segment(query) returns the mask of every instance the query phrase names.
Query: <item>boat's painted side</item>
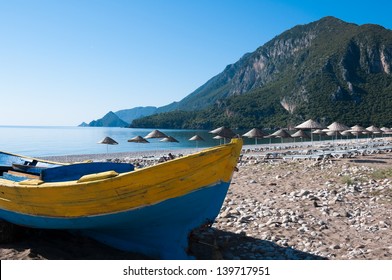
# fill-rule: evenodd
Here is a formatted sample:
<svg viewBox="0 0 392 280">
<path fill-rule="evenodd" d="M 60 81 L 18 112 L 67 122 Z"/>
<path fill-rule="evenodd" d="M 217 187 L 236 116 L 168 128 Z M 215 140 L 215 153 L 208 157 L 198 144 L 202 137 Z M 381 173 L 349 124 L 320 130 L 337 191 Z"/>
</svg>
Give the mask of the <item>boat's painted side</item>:
<svg viewBox="0 0 392 280">
<path fill-rule="evenodd" d="M 111 214 L 82 217 L 68 218 L 33 216 L 8 211 L 0 210 L 0 216 L 11 222 L 31 227 L 55 229 L 61 228 L 76 231 L 113 247 L 123 250 L 141 253 L 153 258 L 168 259 L 183 259 L 188 258 L 186 253 L 188 245 L 188 234 L 195 228 L 204 224 L 212 224 L 222 204 L 230 183 L 221 182 L 216 184 L 193 192 L 186 195 L 163 201 L 153 205 Z"/>
<path fill-rule="evenodd" d="M 225 196 L 242 147 L 242 140 L 234 139 L 230 144 L 208 149 L 198 153 L 149 167 L 119 174 L 113 171 L 98 173 L 84 176 L 78 180 L 63 182 L 45 182 L 41 180 L 29 180 L 21 182 L 0 179 L 0 217 L 13 223 L 34 227 L 78 230 L 112 246 L 125 250 L 135 251 L 158 258 L 184 258 L 188 235 L 191 230 L 205 223 L 212 223 L 219 212 Z"/>
</svg>

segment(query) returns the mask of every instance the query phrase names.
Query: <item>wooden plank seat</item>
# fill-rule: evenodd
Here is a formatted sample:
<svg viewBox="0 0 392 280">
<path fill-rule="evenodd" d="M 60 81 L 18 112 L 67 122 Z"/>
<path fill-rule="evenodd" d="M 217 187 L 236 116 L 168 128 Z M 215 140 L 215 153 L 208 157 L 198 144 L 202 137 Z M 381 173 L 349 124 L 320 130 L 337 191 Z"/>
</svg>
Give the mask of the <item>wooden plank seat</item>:
<svg viewBox="0 0 392 280">
<path fill-rule="evenodd" d="M 102 162 L 93 162 L 89 163 L 81 163 L 50 168 L 44 169 L 41 172 L 40 179 L 45 182 L 60 182 L 78 180 L 85 175 L 103 172 L 108 171 L 114 171 L 118 173 L 130 172 L 134 170 L 134 166 L 132 164 L 124 163 Z"/>
<path fill-rule="evenodd" d="M 10 170 L 8 172 L 4 172 L 2 176 L 3 179 L 12 180 L 10 181 L 20 182 L 25 180 L 34 179 L 39 179 L 39 176 L 37 175 L 30 174 L 16 171 Z"/>
</svg>

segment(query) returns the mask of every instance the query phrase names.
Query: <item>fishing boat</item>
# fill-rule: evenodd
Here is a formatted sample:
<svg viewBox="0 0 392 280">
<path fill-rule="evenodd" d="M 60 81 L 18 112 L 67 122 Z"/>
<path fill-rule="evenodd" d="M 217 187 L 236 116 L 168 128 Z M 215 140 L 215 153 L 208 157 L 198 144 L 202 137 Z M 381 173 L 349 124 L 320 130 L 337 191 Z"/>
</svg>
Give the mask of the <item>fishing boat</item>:
<svg viewBox="0 0 392 280">
<path fill-rule="evenodd" d="M 131 164 L 123 163 L 101 162 L 66 164 L 51 162 L 4 153 L 0 153 L 0 219 L 10 223 L 29 227 L 47 229 L 63 229 L 83 234 L 108 245 L 122 250 L 140 253 L 155 259 L 187 259 L 192 257 L 187 254 L 190 233 L 201 226 L 212 224 L 219 212 L 225 197 L 242 148 L 242 139 L 233 139 L 230 143 L 208 149 L 151 166 L 138 169 Z"/>
</svg>

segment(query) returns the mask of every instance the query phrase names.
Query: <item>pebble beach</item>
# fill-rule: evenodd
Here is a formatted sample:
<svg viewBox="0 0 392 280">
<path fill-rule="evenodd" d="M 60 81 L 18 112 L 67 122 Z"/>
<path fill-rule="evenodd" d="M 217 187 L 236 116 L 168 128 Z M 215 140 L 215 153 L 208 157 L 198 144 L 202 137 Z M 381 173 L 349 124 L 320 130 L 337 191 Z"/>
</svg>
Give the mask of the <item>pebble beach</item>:
<svg viewBox="0 0 392 280">
<path fill-rule="evenodd" d="M 304 144 L 299 146 L 290 146 L 279 147 L 266 145 L 258 147 L 254 146 L 245 147 L 221 211 L 212 227 L 198 230 L 192 233 L 189 254 L 196 259 L 204 259 L 293 260 L 325 259 L 338 260 L 392 260 L 392 153 L 389 149 L 337 158 L 327 157 L 320 160 L 308 159 L 286 159 L 276 154 L 299 149 L 310 148 Z M 143 259 L 147 257 L 113 249 L 92 240 L 65 232 L 27 229 L 18 234 L 11 243 L 0 244 L 0 259 Z M 104 160 L 132 162 L 136 160 L 140 166 L 152 164 L 164 155 L 150 155 L 123 154 L 72 156 L 48 159 L 65 161 Z M 173 155 L 180 156 L 191 151 L 172 151 Z M 274 155 L 270 157 L 272 150 Z"/>
</svg>

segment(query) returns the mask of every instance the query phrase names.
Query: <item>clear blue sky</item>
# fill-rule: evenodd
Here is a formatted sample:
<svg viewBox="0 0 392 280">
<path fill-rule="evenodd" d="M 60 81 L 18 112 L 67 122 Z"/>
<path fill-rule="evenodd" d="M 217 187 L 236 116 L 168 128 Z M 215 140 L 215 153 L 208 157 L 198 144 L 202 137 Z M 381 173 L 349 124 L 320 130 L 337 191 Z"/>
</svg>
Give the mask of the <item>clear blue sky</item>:
<svg viewBox="0 0 392 280">
<path fill-rule="evenodd" d="M 223 70 L 226 65 L 236 62 L 244 53 L 251 52 L 282 32 L 298 24 L 305 24 L 329 15 L 357 24 L 376 23 L 392 30 L 391 1 L 337 1 L 232 0 L 0 0 L 0 92 L 1 96 L 0 125 L 77 125 L 84 121 L 88 122 L 101 117 L 110 110 L 114 111 L 141 106 L 161 106 L 180 100 Z"/>
</svg>

